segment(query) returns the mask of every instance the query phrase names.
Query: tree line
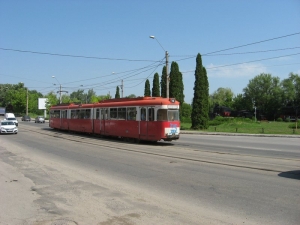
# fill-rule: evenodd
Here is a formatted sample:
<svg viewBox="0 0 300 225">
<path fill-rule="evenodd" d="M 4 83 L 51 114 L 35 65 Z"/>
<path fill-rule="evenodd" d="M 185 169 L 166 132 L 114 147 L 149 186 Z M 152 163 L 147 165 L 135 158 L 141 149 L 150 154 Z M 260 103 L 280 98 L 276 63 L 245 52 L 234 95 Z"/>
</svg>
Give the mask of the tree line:
<svg viewBox="0 0 300 225">
<path fill-rule="evenodd" d="M 174 98 L 180 102 L 180 120 L 189 119 L 192 123 L 191 129 L 207 129 L 208 125 L 209 115 L 216 106 L 224 106 L 236 111 L 245 110 L 254 111 L 254 107 L 262 113 L 269 119 L 275 119 L 280 116 L 283 108 L 289 107 L 293 109 L 296 116 L 300 103 L 300 78 L 298 74 L 290 73 L 288 77 L 281 81 L 278 77 L 274 77 L 270 74 L 260 74 L 250 80 L 247 86 L 243 89 L 243 93 L 235 95 L 230 88 L 220 87 L 209 96 L 209 86 L 206 69 L 202 64 L 202 59 L 199 53 L 196 58 L 195 78 L 194 87 L 194 95 L 191 105 L 185 102 L 183 78 L 177 62 L 172 62 L 168 78 L 169 82 L 169 97 Z M 0 106 L 5 107 L 9 110 L 22 114 L 26 112 L 26 100 L 28 92 L 28 112 L 35 114 L 44 114 L 38 107 L 38 98 L 48 98 L 48 106 L 59 104 L 59 99 L 56 93 L 52 91 L 45 95 L 35 90 L 27 90 L 23 83 L 17 84 L 0 84 Z M 88 90 L 86 94 L 83 88 L 68 94 L 63 94 L 61 98 L 63 103 L 77 102 L 78 103 L 93 103 L 112 98 L 111 94 L 103 95 L 97 95 L 93 89 Z M 148 78 L 145 82 L 144 96 L 160 97 L 166 97 L 166 81 L 167 79 L 166 68 L 164 65 L 161 76 L 157 73 L 153 74 L 152 89 Z M 115 98 L 120 98 L 120 89 L 118 85 L 116 88 Z M 135 98 L 135 93 L 124 97 L 127 98 Z"/>
<path fill-rule="evenodd" d="M 259 111 L 267 120 L 275 120 L 283 115 L 290 116 L 299 116 L 300 98 L 300 77 L 298 74 L 290 73 L 287 78 L 280 81 L 280 77 L 275 77 L 270 74 L 262 73 L 250 80 L 247 86 L 243 89 L 243 93 L 235 96 L 234 95 L 230 88 L 220 88 L 210 95 L 209 101 L 211 110 L 216 106 L 224 106 L 230 108 L 235 111 L 247 110 L 252 112 L 255 110 Z"/>
</svg>

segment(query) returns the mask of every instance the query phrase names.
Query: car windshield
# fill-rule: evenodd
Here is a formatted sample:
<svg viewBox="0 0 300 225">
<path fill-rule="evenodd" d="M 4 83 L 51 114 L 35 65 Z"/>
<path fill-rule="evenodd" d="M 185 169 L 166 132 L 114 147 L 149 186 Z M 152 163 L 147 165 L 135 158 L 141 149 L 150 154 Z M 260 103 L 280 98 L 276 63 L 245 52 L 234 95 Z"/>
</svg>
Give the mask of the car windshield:
<svg viewBox="0 0 300 225">
<path fill-rule="evenodd" d="M 9 121 L 5 122 L 1 122 L 1 125 L 14 125 L 14 123 Z"/>
<path fill-rule="evenodd" d="M 7 120 L 16 120 L 16 118 L 7 118 Z"/>
</svg>

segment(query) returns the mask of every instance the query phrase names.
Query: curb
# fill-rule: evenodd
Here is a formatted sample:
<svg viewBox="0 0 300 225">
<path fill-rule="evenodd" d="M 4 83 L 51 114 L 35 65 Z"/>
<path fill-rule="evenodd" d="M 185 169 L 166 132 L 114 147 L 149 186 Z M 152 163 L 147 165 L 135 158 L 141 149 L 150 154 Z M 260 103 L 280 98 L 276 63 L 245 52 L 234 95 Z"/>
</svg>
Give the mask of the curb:
<svg viewBox="0 0 300 225">
<path fill-rule="evenodd" d="M 291 135 L 273 134 L 257 134 L 239 133 L 234 133 L 216 132 L 208 132 L 194 131 L 180 130 L 180 134 L 200 135 L 214 135 L 231 136 L 245 136 L 262 137 L 275 137 L 292 138 L 300 138 L 300 135 Z"/>
</svg>

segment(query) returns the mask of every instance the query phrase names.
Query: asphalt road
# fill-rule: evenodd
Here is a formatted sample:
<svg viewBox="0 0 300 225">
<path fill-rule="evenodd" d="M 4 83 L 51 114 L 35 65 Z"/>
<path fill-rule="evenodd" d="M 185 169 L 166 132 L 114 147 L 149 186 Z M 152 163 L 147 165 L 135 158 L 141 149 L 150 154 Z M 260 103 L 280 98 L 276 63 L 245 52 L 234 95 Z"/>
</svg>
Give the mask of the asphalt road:
<svg viewBox="0 0 300 225">
<path fill-rule="evenodd" d="M 27 213 L 10 213 L 3 207 L 0 211 L 0 224 L 53 224 L 121 224 L 300 224 L 300 188 L 300 151 L 298 138 L 258 137 L 207 135 L 181 135 L 180 140 L 170 143 L 160 142 L 154 145 L 148 143 L 136 144 L 121 142 L 116 140 L 95 138 L 83 135 L 57 132 L 48 128 L 48 124 L 39 124 L 20 122 L 18 135 L 8 135 L 0 137 L 1 164 L 18 173 L 24 183 L 20 185 L 22 196 L 33 195 L 31 200 L 26 199 L 26 202 L 11 204 L 17 209 L 21 204 Z M 6 186 L 17 182 L 5 182 L 4 190 L 9 193 L 11 189 Z M 2 174 L 2 181 L 6 177 L 10 175 Z M 27 185 L 29 191 L 21 188 Z M 3 191 L 0 200 L 5 198 Z"/>
</svg>

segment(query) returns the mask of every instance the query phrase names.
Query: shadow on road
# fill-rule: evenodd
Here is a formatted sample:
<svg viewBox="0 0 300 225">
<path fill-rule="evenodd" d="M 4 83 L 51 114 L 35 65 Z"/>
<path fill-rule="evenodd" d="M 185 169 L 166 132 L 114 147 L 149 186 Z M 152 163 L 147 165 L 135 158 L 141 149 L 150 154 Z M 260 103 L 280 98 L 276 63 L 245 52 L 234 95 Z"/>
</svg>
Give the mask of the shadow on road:
<svg viewBox="0 0 300 225">
<path fill-rule="evenodd" d="M 293 170 L 295 171 L 290 171 L 279 173 L 278 176 L 288 178 L 300 180 L 300 170 Z"/>
</svg>

